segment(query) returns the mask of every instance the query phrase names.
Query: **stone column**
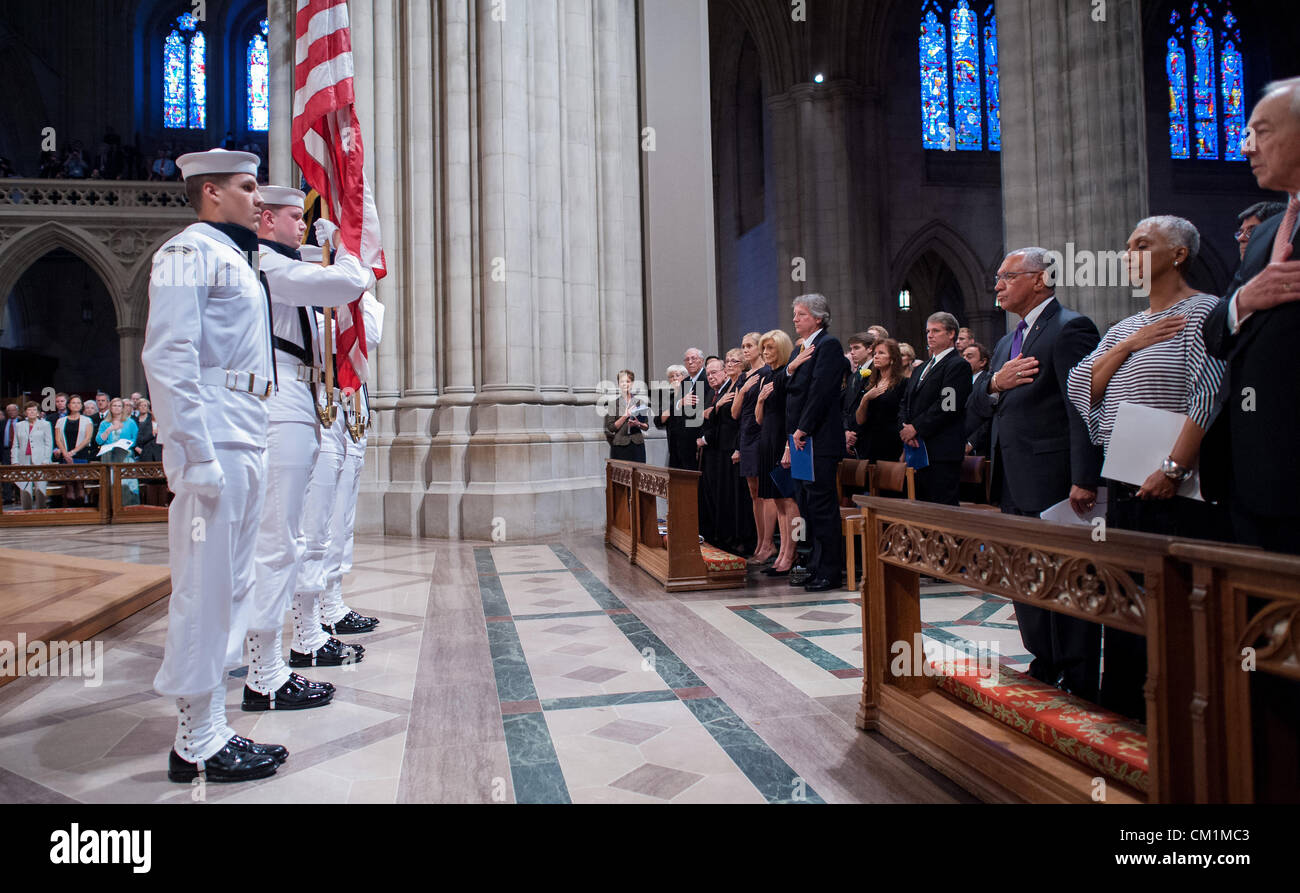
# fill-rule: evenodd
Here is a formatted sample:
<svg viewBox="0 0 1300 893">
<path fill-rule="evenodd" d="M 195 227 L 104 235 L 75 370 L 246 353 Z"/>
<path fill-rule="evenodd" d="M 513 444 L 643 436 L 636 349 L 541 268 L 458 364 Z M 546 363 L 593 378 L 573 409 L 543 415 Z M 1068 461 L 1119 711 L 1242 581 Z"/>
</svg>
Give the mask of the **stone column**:
<svg viewBox="0 0 1300 893">
<path fill-rule="evenodd" d="M 1002 53 L 1003 179 L 1005 242 L 1008 250 L 1033 244 L 1064 253 L 1069 242 L 1080 251 L 1121 251 L 1134 225 L 1148 214 L 1148 194 L 1140 3 L 1135 0 L 1108 0 L 1105 22 L 1093 21 L 1094 5 L 1063 0 L 1003 0 L 998 9 Z M 1145 306 L 1127 287 L 1076 287 L 1060 292 L 1064 303 L 1092 317 L 1101 329 Z"/>
<path fill-rule="evenodd" d="M 141 359 L 145 330 L 137 326 L 125 326 L 117 328 L 119 343 L 121 394 L 129 394 L 136 391 L 147 394 L 148 386 Z"/>
<path fill-rule="evenodd" d="M 680 363 L 684 350 L 697 346 L 707 353 L 718 347 L 718 327 L 711 124 L 711 95 L 707 0 L 643 0 L 640 5 L 643 124 L 654 129 L 655 150 L 645 153 L 643 184 L 645 198 L 644 231 L 647 294 L 648 358 L 652 369 L 662 371 L 669 364 Z"/>
<path fill-rule="evenodd" d="M 294 82 L 296 0 L 268 0 L 268 57 L 270 64 L 269 96 L 270 100 L 270 128 L 268 136 L 268 175 L 272 184 L 298 186 L 294 181 L 291 150 Z"/>
</svg>

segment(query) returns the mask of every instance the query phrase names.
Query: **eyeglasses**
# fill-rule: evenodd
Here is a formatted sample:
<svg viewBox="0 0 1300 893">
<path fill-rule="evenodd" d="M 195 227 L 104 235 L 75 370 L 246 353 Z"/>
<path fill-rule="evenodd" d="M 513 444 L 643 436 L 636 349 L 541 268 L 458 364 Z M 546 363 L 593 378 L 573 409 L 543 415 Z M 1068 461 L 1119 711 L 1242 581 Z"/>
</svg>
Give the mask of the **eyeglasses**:
<svg viewBox="0 0 1300 893">
<path fill-rule="evenodd" d="M 1243 229 L 1236 232 L 1234 238 L 1239 241 L 1243 240 L 1248 241 L 1250 240 L 1254 227 L 1250 229 Z"/>
<path fill-rule="evenodd" d="M 995 275 L 993 283 L 994 287 L 1003 282 L 1010 282 L 1019 276 L 1026 275 L 1038 275 L 1043 271 L 1012 271 Z"/>
<path fill-rule="evenodd" d="M 728 359 L 725 361 L 725 365 L 740 365 L 743 361 L 739 359 Z"/>
</svg>

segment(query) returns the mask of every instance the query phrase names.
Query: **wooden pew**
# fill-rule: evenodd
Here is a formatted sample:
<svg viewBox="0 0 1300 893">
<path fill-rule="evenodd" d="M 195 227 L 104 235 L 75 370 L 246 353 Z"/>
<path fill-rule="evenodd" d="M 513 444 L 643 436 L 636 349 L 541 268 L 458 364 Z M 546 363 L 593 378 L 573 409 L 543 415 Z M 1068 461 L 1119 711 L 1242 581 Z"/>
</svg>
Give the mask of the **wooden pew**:
<svg viewBox="0 0 1300 893">
<path fill-rule="evenodd" d="M 62 463 L 36 466 L 17 465 L 0 466 L 0 482 L 13 484 L 43 482 L 64 485 L 70 482 L 77 482 L 104 490 L 103 484 L 107 479 L 106 466 L 99 463 L 71 464 Z M 96 506 L 75 508 L 22 510 L 15 507 L 0 507 L 0 527 L 57 526 L 74 526 L 110 523 L 110 509 L 108 501 L 101 498 Z"/>
<path fill-rule="evenodd" d="M 732 561 L 706 561 L 699 538 L 698 501 L 699 472 L 646 466 L 642 464 L 607 460 L 606 544 L 628 555 L 630 562 L 657 579 L 667 592 L 744 588 L 746 584 L 746 567 L 744 559 L 728 556 Z M 667 536 L 659 532 L 658 502 L 661 498 L 667 501 Z"/>
</svg>

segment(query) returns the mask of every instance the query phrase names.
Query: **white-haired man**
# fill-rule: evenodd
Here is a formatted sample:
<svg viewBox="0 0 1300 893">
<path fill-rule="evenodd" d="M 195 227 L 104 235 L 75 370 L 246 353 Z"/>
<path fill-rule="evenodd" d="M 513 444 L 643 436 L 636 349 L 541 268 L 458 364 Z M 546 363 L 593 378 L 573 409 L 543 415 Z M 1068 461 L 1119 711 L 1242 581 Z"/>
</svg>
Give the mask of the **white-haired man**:
<svg viewBox="0 0 1300 893">
<path fill-rule="evenodd" d="M 255 600 L 247 638 L 249 669 L 241 707 L 246 711 L 307 709 L 327 705 L 333 697 L 333 685 L 312 682 L 290 671 L 283 658 L 282 631 L 306 548 L 303 527 L 304 498 L 321 443 L 321 421 L 317 412 L 323 360 L 310 307 L 338 307 L 352 302 L 373 283 L 373 274 L 342 249 L 329 267 L 303 261 L 299 249 L 304 231 L 304 193 L 296 189 L 270 186 L 262 188 L 263 203 L 259 228 L 261 268 L 272 298 L 275 359 L 281 387 L 269 400 L 270 424 L 268 432 L 267 493 L 257 538 Z M 334 641 L 325 647 L 345 653 L 348 647 Z M 318 221 L 318 236 L 329 229 Z M 295 627 L 302 619 L 295 610 Z M 330 665 L 324 655 L 320 665 Z"/>
<path fill-rule="evenodd" d="M 263 501 L 268 399 L 275 387 L 269 301 L 258 278 L 256 230 L 261 204 L 256 177 L 258 158 L 247 153 L 213 150 L 179 158 L 189 201 L 200 220 L 166 243 L 155 256 L 149 290 L 150 306 L 142 357 L 162 444 L 165 475 L 176 496 L 169 509 L 169 556 L 172 584 L 164 659 L 153 685 L 160 694 L 176 698 L 180 718 L 167 774 L 172 781 L 238 782 L 272 775 L 289 754 L 282 746 L 256 744 L 235 734 L 225 722 L 225 673 L 239 665 L 254 585 L 254 546 Z"/>
</svg>

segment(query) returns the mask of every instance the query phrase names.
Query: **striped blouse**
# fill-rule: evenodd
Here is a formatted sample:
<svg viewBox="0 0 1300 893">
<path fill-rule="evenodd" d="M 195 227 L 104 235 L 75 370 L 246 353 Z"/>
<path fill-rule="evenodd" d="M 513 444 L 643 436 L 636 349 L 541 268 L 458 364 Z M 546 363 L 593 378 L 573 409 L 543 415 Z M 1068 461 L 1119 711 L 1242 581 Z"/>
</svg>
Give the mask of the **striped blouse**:
<svg viewBox="0 0 1300 893">
<path fill-rule="evenodd" d="M 1208 356 L 1202 334 L 1202 322 L 1218 303 L 1218 298 L 1198 293 L 1159 313 L 1141 312 L 1118 323 L 1109 330 L 1096 350 L 1077 365 L 1069 375 L 1068 396 L 1086 422 L 1093 443 L 1108 447 L 1120 403 L 1128 402 L 1186 415 L 1204 429 L 1208 425 L 1225 367 L 1224 362 Z M 1101 403 L 1091 406 L 1091 381 L 1094 362 L 1126 338 L 1147 325 L 1176 315 L 1186 316 L 1187 324 L 1179 335 L 1130 355 L 1110 380 Z"/>
</svg>

